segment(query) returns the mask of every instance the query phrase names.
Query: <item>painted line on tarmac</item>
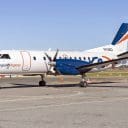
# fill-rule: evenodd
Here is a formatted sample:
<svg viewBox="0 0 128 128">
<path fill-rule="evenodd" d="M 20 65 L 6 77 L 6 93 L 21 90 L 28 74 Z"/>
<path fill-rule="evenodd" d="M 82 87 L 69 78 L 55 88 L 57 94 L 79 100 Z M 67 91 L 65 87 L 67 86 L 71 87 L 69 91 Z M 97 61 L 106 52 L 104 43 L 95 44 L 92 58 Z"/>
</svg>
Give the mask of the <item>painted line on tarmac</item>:
<svg viewBox="0 0 128 128">
<path fill-rule="evenodd" d="M 109 100 L 111 99 L 107 100 L 109 99 L 102 101 L 104 100 L 94 101 L 90 101 L 78 102 L 66 103 L 62 104 L 58 104 L 54 105 L 55 104 L 47 105 L 42 105 L 36 106 L 22 107 L 17 108 L 5 109 L 0 109 L 0 112 L 9 112 L 10 110 L 10 112 L 14 111 L 12 112 L 19 111 L 26 111 L 32 109 L 30 110 L 36 109 L 40 109 L 53 107 L 57 108 L 55 107 L 61 107 L 75 105 L 89 104 L 100 103 L 104 103 L 108 102 L 106 103 L 116 102 L 120 102 L 126 100 L 128 100 L 128 96 L 127 98 L 117 98 L 113 99 Z"/>
<path fill-rule="evenodd" d="M 82 95 L 85 93 L 80 91 L 75 91 L 74 93 L 76 94 L 71 94 L 67 95 L 69 94 L 65 95 L 64 94 L 52 96 L 51 95 L 49 96 L 23 96 L 23 99 L 22 97 L 15 99 L 10 99 L 0 100 L 0 103 L 11 102 L 24 101 L 28 101 L 32 100 L 30 101 L 35 100 L 49 99 L 62 98 L 67 98 L 77 96 Z"/>
</svg>

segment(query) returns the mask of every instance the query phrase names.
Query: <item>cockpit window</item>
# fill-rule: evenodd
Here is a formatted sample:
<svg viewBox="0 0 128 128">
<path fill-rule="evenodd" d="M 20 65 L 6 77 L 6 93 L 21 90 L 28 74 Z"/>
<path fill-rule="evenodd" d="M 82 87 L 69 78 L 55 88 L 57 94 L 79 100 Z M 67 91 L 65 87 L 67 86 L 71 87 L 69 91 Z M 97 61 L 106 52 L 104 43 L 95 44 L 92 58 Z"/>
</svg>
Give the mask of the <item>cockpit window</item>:
<svg viewBox="0 0 128 128">
<path fill-rule="evenodd" d="M 10 59 L 10 58 L 9 54 L 0 54 L 0 59 Z"/>
</svg>

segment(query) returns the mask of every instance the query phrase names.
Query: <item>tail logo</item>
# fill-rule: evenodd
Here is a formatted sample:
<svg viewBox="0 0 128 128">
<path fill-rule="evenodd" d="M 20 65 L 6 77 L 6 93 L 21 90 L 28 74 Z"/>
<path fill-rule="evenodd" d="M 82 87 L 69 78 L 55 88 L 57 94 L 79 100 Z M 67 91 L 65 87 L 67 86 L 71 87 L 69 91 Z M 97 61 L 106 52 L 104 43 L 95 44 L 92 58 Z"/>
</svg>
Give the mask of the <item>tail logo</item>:
<svg viewBox="0 0 128 128">
<path fill-rule="evenodd" d="M 128 39 L 128 23 L 122 23 L 122 24 L 117 33 L 113 41 L 112 40 L 112 45 L 114 45 L 122 43 Z"/>
<path fill-rule="evenodd" d="M 126 40 L 128 40 L 128 34 L 127 34 L 116 44 L 119 44 L 125 41 Z"/>
</svg>

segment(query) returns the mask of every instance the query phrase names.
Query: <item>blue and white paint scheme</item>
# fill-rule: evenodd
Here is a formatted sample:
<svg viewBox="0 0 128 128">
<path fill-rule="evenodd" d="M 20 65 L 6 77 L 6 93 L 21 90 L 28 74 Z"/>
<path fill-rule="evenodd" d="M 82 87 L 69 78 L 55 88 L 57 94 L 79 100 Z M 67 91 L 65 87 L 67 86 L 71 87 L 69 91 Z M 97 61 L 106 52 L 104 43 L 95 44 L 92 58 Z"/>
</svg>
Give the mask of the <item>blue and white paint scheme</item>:
<svg viewBox="0 0 128 128">
<path fill-rule="evenodd" d="M 55 75 L 82 75 L 82 86 L 84 86 L 85 81 L 84 74 L 87 72 L 104 70 L 111 67 L 117 63 L 119 63 L 121 60 L 128 59 L 128 23 L 123 23 L 119 29 L 114 39 L 110 45 L 108 45 L 88 50 L 84 51 L 58 51 L 60 50 L 54 51 L 39 51 L 19 50 L 4 50 L 0 51 L 0 74 L 14 74 L 37 75 L 41 75 L 42 80 L 39 83 L 39 85 L 44 85 L 46 84 L 44 80 L 44 74 Z"/>
</svg>

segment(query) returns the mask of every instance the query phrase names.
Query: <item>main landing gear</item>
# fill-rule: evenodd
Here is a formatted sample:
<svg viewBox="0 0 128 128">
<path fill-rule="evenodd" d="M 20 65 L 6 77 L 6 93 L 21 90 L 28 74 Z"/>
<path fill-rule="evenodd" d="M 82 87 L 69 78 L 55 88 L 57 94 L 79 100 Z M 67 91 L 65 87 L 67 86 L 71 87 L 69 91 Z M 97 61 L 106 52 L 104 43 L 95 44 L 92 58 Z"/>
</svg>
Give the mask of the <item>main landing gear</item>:
<svg viewBox="0 0 128 128">
<path fill-rule="evenodd" d="M 87 77 L 86 74 L 82 73 L 84 74 L 80 74 L 82 75 L 80 85 L 80 87 L 87 87 L 88 85 L 87 81 Z"/>
<path fill-rule="evenodd" d="M 85 75 L 84 73 L 80 75 L 83 77 L 81 77 L 81 81 L 79 85 L 81 86 L 79 87 L 87 87 L 88 85 L 86 73 Z M 46 81 L 44 79 L 45 75 L 41 75 L 41 81 L 39 81 L 39 86 L 46 86 Z"/>
<path fill-rule="evenodd" d="M 46 83 L 44 79 L 45 75 L 41 75 L 41 81 L 39 81 L 39 86 L 46 86 Z"/>
</svg>

